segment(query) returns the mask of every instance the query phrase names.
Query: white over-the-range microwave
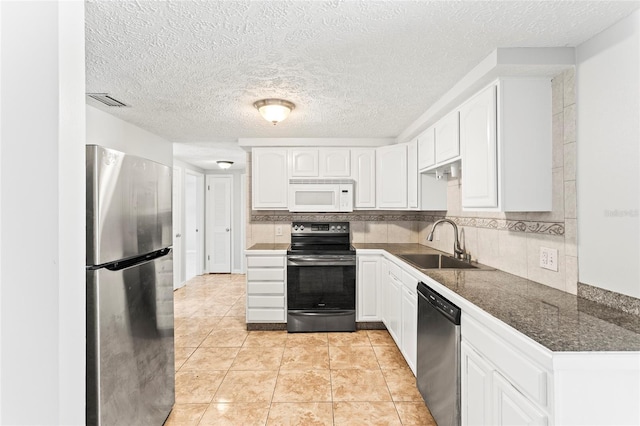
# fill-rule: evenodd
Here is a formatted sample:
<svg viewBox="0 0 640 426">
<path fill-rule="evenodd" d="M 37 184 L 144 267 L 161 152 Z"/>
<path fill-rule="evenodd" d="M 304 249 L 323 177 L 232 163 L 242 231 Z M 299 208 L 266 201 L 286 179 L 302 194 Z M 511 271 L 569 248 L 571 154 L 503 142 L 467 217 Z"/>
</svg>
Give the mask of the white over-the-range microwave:
<svg viewBox="0 0 640 426">
<path fill-rule="evenodd" d="M 290 179 L 289 184 L 289 211 L 294 212 L 353 212 L 353 180 L 339 179 Z"/>
</svg>

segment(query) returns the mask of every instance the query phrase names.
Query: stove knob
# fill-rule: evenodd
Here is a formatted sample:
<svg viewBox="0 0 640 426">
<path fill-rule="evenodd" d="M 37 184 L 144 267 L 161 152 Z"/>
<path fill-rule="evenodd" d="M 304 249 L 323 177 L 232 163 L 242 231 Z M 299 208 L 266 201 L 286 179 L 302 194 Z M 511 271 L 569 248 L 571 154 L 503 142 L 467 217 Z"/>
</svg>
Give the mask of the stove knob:
<svg viewBox="0 0 640 426">
<path fill-rule="evenodd" d="M 294 225 L 294 227 L 293 227 L 296 232 L 298 229 L 298 225 Z"/>
<path fill-rule="evenodd" d="M 300 225 L 300 230 L 304 230 L 304 225 Z"/>
<path fill-rule="evenodd" d="M 335 230 L 335 226 L 331 226 L 331 230 L 334 231 Z"/>
</svg>

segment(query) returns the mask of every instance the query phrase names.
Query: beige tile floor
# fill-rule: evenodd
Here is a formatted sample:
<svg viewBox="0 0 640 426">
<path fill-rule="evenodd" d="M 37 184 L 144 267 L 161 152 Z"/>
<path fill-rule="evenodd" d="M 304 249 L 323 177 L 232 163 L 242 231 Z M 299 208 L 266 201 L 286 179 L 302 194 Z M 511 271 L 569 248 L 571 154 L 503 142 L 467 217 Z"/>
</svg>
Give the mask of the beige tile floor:
<svg viewBox="0 0 640 426">
<path fill-rule="evenodd" d="M 197 277 L 175 292 L 176 398 L 172 413 L 165 424 L 169 426 L 214 425 L 436 425 L 416 388 L 414 377 L 389 334 L 383 330 L 334 333 L 287 334 L 283 331 L 245 331 L 245 275 L 216 274 Z"/>
</svg>

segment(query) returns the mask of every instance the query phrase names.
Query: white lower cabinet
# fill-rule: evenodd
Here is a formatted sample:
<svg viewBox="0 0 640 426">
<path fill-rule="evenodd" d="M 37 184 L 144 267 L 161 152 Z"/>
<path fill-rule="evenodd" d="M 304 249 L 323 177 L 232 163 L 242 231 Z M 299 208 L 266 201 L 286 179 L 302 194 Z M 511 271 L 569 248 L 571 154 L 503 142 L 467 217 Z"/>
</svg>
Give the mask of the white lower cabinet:
<svg viewBox="0 0 640 426">
<path fill-rule="evenodd" d="M 491 425 L 491 420 L 490 416 L 491 412 L 491 383 L 492 367 L 470 347 L 464 342 L 462 342 L 461 349 L 461 419 L 463 425 L 476 426 Z"/>
<path fill-rule="evenodd" d="M 400 349 L 404 356 L 407 363 L 414 374 L 416 374 L 417 356 L 417 291 L 414 285 L 414 290 L 409 289 L 407 286 L 403 286 L 402 291 L 401 314 L 402 319 L 401 340 L 401 345 Z"/>
<path fill-rule="evenodd" d="M 551 363 L 550 357 L 534 346 L 533 342 L 523 342 L 518 348 L 483 325 L 482 321 L 463 314 L 462 318 L 461 371 L 461 415 L 462 425 L 544 425 L 548 424 L 550 405 L 548 388 L 552 382 L 551 367 L 538 364 L 540 360 Z M 513 342 L 521 341 L 515 335 Z"/>
<path fill-rule="evenodd" d="M 382 319 L 388 331 L 403 355 L 412 372 L 416 375 L 417 355 L 417 284 L 418 280 L 407 271 L 413 268 L 406 266 L 407 270 L 392 261 L 384 259 L 381 264 L 381 269 L 383 276 L 383 293 L 384 297 L 381 302 Z"/>
<path fill-rule="evenodd" d="M 386 308 L 385 311 L 385 325 L 390 334 L 398 346 L 399 348 L 401 345 L 401 310 L 402 284 L 397 276 L 394 272 L 399 269 L 395 264 L 391 263 L 389 265 L 389 272 L 386 280 L 385 303 Z"/>
<path fill-rule="evenodd" d="M 381 283 L 382 276 L 381 273 L 382 255 L 357 255 L 357 279 L 356 286 L 357 290 L 356 297 L 356 321 L 366 322 L 367 321 L 378 321 L 382 320 L 381 309 L 382 288 Z"/>
<path fill-rule="evenodd" d="M 267 254 L 246 254 L 247 267 L 247 276 L 246 323 L 252 323 L 262 322 L 279 323 L 286 322 L 286 254 L 276 254 L 272 252 Z"/>
<path fill-rule="evenodd" d="M 547 416 L 540 410 L 497 371 L 493 371 L 492 376 L 492 380 L 493 418 L 491 424 L 498 426 L 512 426 L 517 425 L 540 426 L 546 426 L 548 422 Z"/>
</svg>

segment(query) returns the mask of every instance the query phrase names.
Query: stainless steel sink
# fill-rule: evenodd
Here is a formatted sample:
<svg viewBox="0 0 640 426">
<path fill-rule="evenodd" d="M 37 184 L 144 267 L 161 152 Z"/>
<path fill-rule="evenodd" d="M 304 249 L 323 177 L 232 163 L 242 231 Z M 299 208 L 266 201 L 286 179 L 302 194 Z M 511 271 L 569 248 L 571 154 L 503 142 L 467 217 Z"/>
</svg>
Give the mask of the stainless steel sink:
<svg viewBox="0 0 640 426">
<path fill-rule="evenodd" d="M 407 261 L 413 265 L 421 269 L 479 269 L 479 267 L 468 262 L 456 259 L 452 257 L 439 254 L 406 254 L 397 256 Z"/>
</svg>

